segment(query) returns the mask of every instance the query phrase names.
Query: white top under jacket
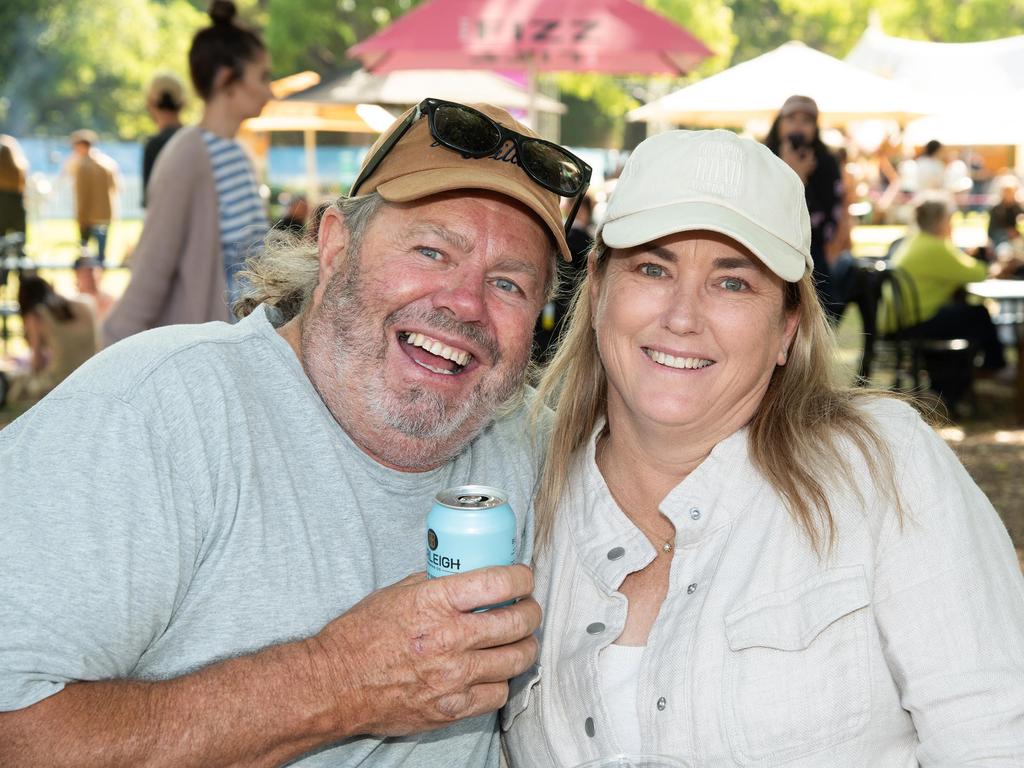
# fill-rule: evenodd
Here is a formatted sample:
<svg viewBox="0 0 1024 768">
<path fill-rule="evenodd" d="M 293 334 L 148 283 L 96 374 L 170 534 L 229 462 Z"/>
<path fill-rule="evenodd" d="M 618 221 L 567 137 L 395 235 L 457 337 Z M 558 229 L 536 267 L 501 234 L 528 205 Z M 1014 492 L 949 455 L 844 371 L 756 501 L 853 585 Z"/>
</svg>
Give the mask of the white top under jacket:
<svg viewBox="0 0 1024 768">
<path fill-rule="evenodd" d="M 695 766 L 786 766 L 790 768 L 900 768 L 916 766 L 1024 766 L 1024 584 L 1010 539 L 995 510 L 946 445 L 909 406 L 894 400 L 875 400 L 865 406 L 892 450 L 908 519 L 902 528 L 853 446 L 841 448 L 859 481 L 859 493 L 835 490 L 830 496 L 838 533 L 835 548 L 823 561 L 813 552 L 776 493 L 748 460 L 746 429 L 726 438 L 661 504 L 677 531 L 668 596 L 652 629 L 641 667 L 637 699 L 644 752 L 668 754 Z M 538 666 L 515 680 L 501 721 L 511 764 L 517 768 L 565 766 L 620 752 L 597 682 L 599 651 L 621 634 L 628 602 L 617 590 L 626 575 L 652 562 L 656 550 L 615 504 L 595 463 L 593 438 L 580 452 L 558 515 L 552 546 L 537 558 L 535 594 L 545 609 Z"/>
</svg>

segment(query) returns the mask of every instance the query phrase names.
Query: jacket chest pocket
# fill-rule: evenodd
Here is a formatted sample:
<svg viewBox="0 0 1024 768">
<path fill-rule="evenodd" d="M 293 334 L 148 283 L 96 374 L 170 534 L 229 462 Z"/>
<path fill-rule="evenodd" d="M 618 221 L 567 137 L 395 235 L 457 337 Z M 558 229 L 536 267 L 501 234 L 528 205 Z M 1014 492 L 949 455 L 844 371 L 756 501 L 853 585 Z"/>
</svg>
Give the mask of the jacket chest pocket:
<svg viewBox="0 0 1024 768">
<path fill-rule="evenodd" d="M 724 717 L 734 755 L 741 764 L 776 763 L 803 756 L 842 742 L 864 731 L 870 711 L 870 677 L 868 643 L 869 595 L 866 581 L 860 565 L 827 570 L 795 588 L 759 597 L 725 616 L 727 644 L 723 693 Z"/>
</svg>

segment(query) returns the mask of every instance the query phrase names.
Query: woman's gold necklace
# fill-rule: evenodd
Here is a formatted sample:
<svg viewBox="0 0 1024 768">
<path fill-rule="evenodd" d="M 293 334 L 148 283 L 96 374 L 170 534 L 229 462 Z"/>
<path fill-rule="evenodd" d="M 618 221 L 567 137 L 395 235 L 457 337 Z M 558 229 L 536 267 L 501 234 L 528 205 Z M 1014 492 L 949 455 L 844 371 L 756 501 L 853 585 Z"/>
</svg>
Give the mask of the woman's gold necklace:
<svg viewBox="0 0 1024 768">
<path fill-rule="evenodd" d="M 640 531 L 645 534 L 658 550 L 659 546 L 657 542 L 661 541 L 659 556 L 662 552 L 667 553 L 673 552 L 674 544 L 671 538 L 666 539 L 653 533 L 640 525 L 637 521 L 627 514 L 627 516 Z"/>
<path fill-rule="evenodd" d="M 606 480 L 606 485 L 613 498 L 619 507 L 626 516 L 651 542 L 655 546 L 656 552 L 656 557 L 664 553 L 671 553 L 674 549 L 674 537 L 668 538 L 654 534 L 646 528 L 640 525 L 632 515 L 627 510 L 625 506 Z M 605 445 L 604 434 L 598 438 L 595 454 L 595 461 L 599 458 L 603 452 Z"/>
</svg>

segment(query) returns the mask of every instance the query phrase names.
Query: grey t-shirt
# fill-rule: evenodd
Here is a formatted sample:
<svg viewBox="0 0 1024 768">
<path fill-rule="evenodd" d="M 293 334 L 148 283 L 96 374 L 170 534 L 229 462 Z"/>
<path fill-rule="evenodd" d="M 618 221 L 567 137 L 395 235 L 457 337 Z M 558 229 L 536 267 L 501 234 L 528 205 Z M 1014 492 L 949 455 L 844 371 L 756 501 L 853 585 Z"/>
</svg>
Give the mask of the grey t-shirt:
<svg viewBox="0 0 1024 768">
<path fill-rule="evenodd" d="M 424 520 L 437 490 L 464 483 L 482 483 L 506 489 L 518 518 L 521 560 L 529 562 L 533 495 L 538 463 L 523 407 L 495 421 L 453 462 L 427 473 L 402 473 L 381 466 L 356 447 L 322 404 L 290 346 L 275 332 L 263 307 L 236 326 L 220 323 L 162 328 L 132 337 L 94 358 L 0 436 L 0 711 L 26 707 L 61 690 L 66 682 L 130 678 L 166 680 L 216 661 L 313 634 L 368 593 L 425 568 Z M 462 722 L 442 731 L 400 739 L 358 738 L 299 760 L 301 766 L 496 766 L 498 750 L 493 714 Z"/>
</svg>

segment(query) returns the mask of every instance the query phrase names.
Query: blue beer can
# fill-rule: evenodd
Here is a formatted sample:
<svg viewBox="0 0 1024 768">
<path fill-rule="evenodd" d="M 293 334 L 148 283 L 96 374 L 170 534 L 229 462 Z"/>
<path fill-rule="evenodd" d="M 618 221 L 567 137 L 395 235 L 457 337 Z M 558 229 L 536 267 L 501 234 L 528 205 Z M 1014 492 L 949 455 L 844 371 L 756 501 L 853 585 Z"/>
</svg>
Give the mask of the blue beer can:
<svg viewBox="0 0 1024 768">
<path fill-rule="evenodd" d="M 516 536 L 516 520 L 506 492 L 484 485 L 464 485 L 447 489 L 437 494 L 427 518 L 427 574 L 430 579 L 489 566 L 501 566 L 515 564 L 517 555 Z"/>
</svg>

